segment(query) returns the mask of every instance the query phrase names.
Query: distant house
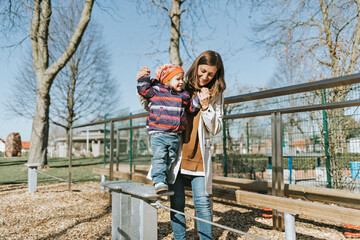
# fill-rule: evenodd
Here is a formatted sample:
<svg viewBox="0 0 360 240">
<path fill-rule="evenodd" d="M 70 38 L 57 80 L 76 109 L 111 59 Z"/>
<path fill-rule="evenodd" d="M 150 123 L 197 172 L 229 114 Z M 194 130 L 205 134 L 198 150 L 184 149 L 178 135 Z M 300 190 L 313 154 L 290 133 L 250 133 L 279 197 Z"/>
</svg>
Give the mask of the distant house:
<svg viewBox="0 0 360 240">
<path fill-rule="evenodd" d="M 81 131 L 74 134 L 72 140 L 72 152 L 74 156 L 91 156 L 95 157 L 99 156 L 104 155 L 104 129 L 90 129 Z M 58 137 L 49 143 L 48 148 L 48 152 L 51 157 L 66 157 L 68 151 L 66 141 L 66 137 Z M 151 151 L 149 139 L 148 134 L 144 132 L 145 134 L 132 137 L 132 152 L 142 155 L 143 154 L 147 154 Z M 128 154 L 129 150 L 129 138 L 128 133 L 123 135 L 119 134 L 119 154 Z M 108 129 L 106 134 L 107 140 L 106 154 L 109 155 L 110 132 Z M 115 134 L 114 152 L 116 149 L 116 142 L 117 134 Z"/>
<path fill-rule="evenodd" d="M 95 157 L 99 156 L 104 154 L 104 129 L 93 129 L 91 130 L 87 130 L 74 134 L 72 141 L 73 141 L 73 152 L 76 156 L 79 155 L 91 155 Z M 66 157 L 67 151 L 66 137 L 58 137 L 51 142 L 48 147 L 48 152 L 51 157 Z"/>
<path fill-rule="evenodd" d="M 23 141 L 21 142 L 22 146 L 22 150 L 20 151 L 25 152 L 29 152 L 30 148 L 30 141 Z"/>
</svg>

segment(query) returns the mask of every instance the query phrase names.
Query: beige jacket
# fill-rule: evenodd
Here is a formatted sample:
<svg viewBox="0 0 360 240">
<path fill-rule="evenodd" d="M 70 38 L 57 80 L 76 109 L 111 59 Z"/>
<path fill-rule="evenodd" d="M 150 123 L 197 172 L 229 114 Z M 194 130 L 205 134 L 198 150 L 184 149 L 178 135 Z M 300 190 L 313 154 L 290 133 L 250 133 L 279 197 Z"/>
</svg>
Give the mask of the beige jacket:
<svg viewBox="0 0 360 240">
<path fill-rule="evenodd" d="M 211 150 L 211 141 L 210 137 L 218 134 L 222 130 L 223 124 L 223 103 L 224 101 L 223 94 L 220 94 L 219 96 L 211 101 L 208 109 L 204 111 L 200 111 L 201 115 L 200 117 L 198 131 L 200 148 L 203 160 L 205 175 L 205 185 L 207 194 L 212 194 L 212 173 Z M 168 175 L 168 183 L 172 184 L 174 183 L 178 173 L 179 173 L 181 162 L 182 144 L 180 144 L 178 160 L 172 165 Z M 150 173 L 151 171 L 151 167 L 147 177 L 151 179 Z"/>
</svg>

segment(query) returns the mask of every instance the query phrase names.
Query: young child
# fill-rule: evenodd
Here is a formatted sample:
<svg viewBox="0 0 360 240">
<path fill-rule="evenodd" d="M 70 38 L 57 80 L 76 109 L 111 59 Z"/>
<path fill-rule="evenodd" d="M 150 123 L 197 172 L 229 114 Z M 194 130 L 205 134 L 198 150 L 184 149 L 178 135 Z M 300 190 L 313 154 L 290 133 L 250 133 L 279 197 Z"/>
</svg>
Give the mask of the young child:
<svg viewBox="0 0 360 240">
<path fill-rule="evenodd" d="M 184 82 L 183 80 L 184 72 L 182 68 L 173 64 L 165 64 L 157 68 L 155 75 L 155 79 L 150 79 L 150 70 L 146 67 L 141 68 L 137 76 L 137 87 L 138 93 L 149 101 L 149 113 L 146 124 L 150 137 L 152 147 L 153 157 L 151 160 L 152 164 L 151 173 L 152 180 L 155 187 L 155 192 L 160 193 L 168 190 L 167 179 L 167 172 L 170 168 L 171 164 L 177 159 L 177 157 L 181 134 L 185 130 L 186 120 L 186 112 L 194 113 L 200 109 L 200 103 L 197 95 L 192 99 L 187 91 L 183 90 Z"/>
</svg>

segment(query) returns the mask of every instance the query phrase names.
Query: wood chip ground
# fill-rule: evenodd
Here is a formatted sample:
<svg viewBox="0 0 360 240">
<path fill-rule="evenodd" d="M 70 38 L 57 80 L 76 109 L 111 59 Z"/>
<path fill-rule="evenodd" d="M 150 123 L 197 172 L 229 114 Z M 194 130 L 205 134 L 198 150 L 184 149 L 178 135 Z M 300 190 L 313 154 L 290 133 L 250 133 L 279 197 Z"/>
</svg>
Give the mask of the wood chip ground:
<svg viewBox="0 0 360 240">
<path fill-rule="evenodd" d="M 38 192 L 28 193 L 26 184 L 0 185 L 0 239 L 85 239 L 111 239 L 111 209 L 109 205 L 109 193 L 100 192 L 100 183 L 88 182 L 84 184 L 98 189 L 86 188 L 76 185 L 72 185 L 73 192 L 69 192 L 67 183 L 38 184 Z M 267 239 L 285 239 L 285 233 L 272 229 L 272 219 L 262 217 L 263 211 L 249 206 L 238 205 L 233 202 L 213 199 L 213 214 L 215 222 L 224 225 Z M 322 239 L 331 240 L 347 239 L 343 234 L 350 229 L 327 222 L 306 219 L 301 216 L 296 216 L 296 233 L 297 239 L 310 239 L 317 240 Z M 159 239 L 173 239 L 169 211 L 162 209 L 158 209 L 158 233 Z M 214 239 L 251 239 L 251 238 L 238 235 L 227 230 L 214 227 Z M 187 218 L 187 239 L 195 239 L 194 222 L 191 218 Z M 186 213 L 194 216 L 194 209 L 191 197 L 191 192 L 187 192 L 188 196 L 186 200 Z M 165 198 L 160 200 L 162 204 L 169 205 L 168 200 Z"/>
</svg>

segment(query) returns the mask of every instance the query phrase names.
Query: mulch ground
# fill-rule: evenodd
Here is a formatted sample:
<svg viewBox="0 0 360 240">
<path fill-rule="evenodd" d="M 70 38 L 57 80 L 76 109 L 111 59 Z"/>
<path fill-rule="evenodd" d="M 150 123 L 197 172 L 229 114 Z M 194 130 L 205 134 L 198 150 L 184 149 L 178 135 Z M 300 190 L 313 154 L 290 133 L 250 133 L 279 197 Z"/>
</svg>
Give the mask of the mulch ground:
<svg viewBox="0 0 360 240">
<path fill-rule="evenodd" d="M 53 183 L 51 184 L 38 184 L 38 192 L 28 193 L 26 184 L 6 185 L 0 185 L 0 239 L 111 239 L 111 209 L 109 205 L 109 193 L 103 193 L 99 190 L 76 185 L 72 185 L 73 192 L 69 192 L 67 183 Z M 285 233 L 272 229 L 272 219 L 262 217 L 263 211 L 249 206 L 239 205 L 233 202 L 214 199 L 213 204 L 214 222 L 267 239 L 285 239 Z M 335 225 L 329 222 L 325 223 L 296 216 L 296 239 L 310 239 L 317 240 L 322 239 L 331 240 L 346 239 L 343 232 L 350 231 L 342 226 Z M 159 239 L 172 239 L 172 232 L 170 222 L 170 215 L 167 210 L 158 209 L 158 233 Z M 251 238 L 238 235 L 227 230 L 214 227 L 214 239 L 251 239 Z M 191 218 L 187 218 L 187 239 L 195 239 L 194 222 Z M 194 208 L 188 191 L 186 213 L 194 216 Z M 100 183 L 89 182 L 83 184 L 100 189 Z M 169 202 L 164 198 L 159 201 L 168 206 Z"/>
</svg>

